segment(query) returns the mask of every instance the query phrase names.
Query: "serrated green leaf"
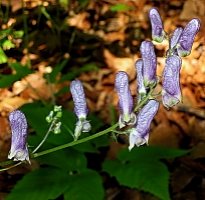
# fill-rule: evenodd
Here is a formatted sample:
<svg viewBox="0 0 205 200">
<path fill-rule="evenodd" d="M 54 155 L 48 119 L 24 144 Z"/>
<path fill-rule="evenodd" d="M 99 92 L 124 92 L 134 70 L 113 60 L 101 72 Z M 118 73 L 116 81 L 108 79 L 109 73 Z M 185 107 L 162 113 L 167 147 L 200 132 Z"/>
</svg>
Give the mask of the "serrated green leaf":
<svg viewBox="0 0 205 200">
<path fill-rule="evenodd" d="M 55 199 L 59 196 L 67 189 L 69 176 L 64 171 L 56 169 L 48 168 L 44 168 L 46 169 L 40 169 L 27 174 L 16 184 L 12 191 L 5 200 L 18 200 L 16 199 L 25 200 L 42 200 Z"/>
<path fill-rule="evenodd" d="M 112 176 L 116 177 L 116 178 L 120 184 L 133 188 L 134 188 L 148 192 L 158 197 L 163 200 L 170 200 L 168 187 L 169 183 L 169 172 L 167 168 L 164 164 L 159 161 L 146 161 L 142 159 L 143 160 L 137 160 L 130 162 L 123 163 L 119 161 L 106 161 L 103 165 L 103 169 L 107 172 Z"/>
<path fill-rule="evenodd" d="M 86 170 L 82 172 L 82 173 L 74 175 L 71 177 L 71 181 L 69 186 L 67 190 L 65 191 L 64 196 L 64 200 L 103 200 L 104 194 L 102 182 L 101 178 L 98 173 L 92 170 Z"/>
<path fill-rule="evenodd" d="M 3 40 L 2 46 L 4 50 L 8 50 L 15 47 L 15 46 L 12 42 L 11 40 L 5 40 L 4 42 Z"/>
<path fill-rule="evenodd" d="M 122 150 L 118 155 L 118 160 L 112 161 L 106 161 L 103 166 L 103 169 L 107 172 L 112 176 L 116 177 L 120 184 L 130 187 L 132 187 L 151 193 L 156 196 L 164 200 L 168 200 L 170 199 L 168 190 L 169 186 L 169 172 L 166 166 L 159 160 L 164 159 L 171 159 L 177 157 L 182 156 L 190 152 L 186 150 L 173 149 L 162 147 L 146 146 L 148 147 L 142 147 L 134 148 L 131 152 L 126 149 Z"/>
<path fill-rule="evenodd" d="M 187 150 L 175 149 L 163 147 L 151 146 L 146 146 L 142 147 L 134 148 L 130 151 L 127 149 L 125 149 L 119 153 L 118 158 L 125 161 L 128 160 L 135 160 L 140 159 L 143 157 L 144 160 L 152 160 L 169 159 L 179 157 L 185 155 L 190 151 Z"/>
</svg>

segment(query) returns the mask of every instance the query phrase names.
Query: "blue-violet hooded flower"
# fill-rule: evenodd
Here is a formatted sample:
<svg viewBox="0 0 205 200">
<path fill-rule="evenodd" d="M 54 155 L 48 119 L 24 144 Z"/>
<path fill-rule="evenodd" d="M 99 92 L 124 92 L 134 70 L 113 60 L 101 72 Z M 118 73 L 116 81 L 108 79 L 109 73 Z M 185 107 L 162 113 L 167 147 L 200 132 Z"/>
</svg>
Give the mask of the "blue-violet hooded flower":
<svg viewBox="0 0 205 200">
<path fill-rule="evenodd" d="M 152 8 L 149 12 L 149 16 L 151 24 L 152 30 L 152 39 L 155 41 L 160 43 L 164 40 L 165 34 L 162 21 L 159 13 L 157 10 L 158 9 Z"/>
<path fill-rule="evenodd" d="M 132 112 L 133 110 L 133 100 L 129 86 L 129 81 L 127 73 L 123 71 L 119 71 L 116 75 L 115 82 L 115 88 L 118 94 L 119 100 L 119 106 L 121 113 L 119 119 L 119 127 L 121 128 L 127 125 L 131 125 L 135 123 L 136 119 L 136 117 L 134 113 Z"/>
<path fill-rule="evenodd" d="M 131 129 L 130 131 L 129 140 L 129 150 L 131 150 L 135 145 L 138 146 L 145 144 L 145 143 L 148 144 L 149 134 L 150 127 L 151 123 L 159 108 L 159 102 L 155 100 L 149 100 L 147 104 L 141 109 L 137 117 L 137 120 L 136 127 Z"/>
<path fill-rule="evenodd" d="M 200 23 L 199 19 L 194 18 L 187 24 L 182 33 L 180 37 L 178 42 L 179 44 L 177 49 L 178 53 L 179 56 L 183 57 L 188 56 L 191 52 L 192 47 L 194 40 L 195 37 L 198 32 L 200 27 Z"/>
<path fill-rule="evenodd" d="M 177 27 L 179 28 L 176 28 L 171 36 L 170 41 L 170 47 L 172 50 L 175 46 L 176 48 L 176 44 L 177 45 L 181 35 L 183 31 L 183 28 L 181 27 Z"/>
<path fill-rule="evenodd" d="M 142 59 L 138 59 L 135 64 L 135 66 L 137 73 L 137 82 L 138 98 L 138 102 L 139 102 L 145 97 L 146 93 L 146 89 L 144 85 L 143 72 L 143 63 Z"/>
<path fill-rule="evenodd" d="M 162 93 L 162 101 L 164 106 L 168 108 L 169 108 L 175 105 L 181 101 L 182 99 L 180 84 L 180 71 L 182 62 L 180 57 L 176 55 L 175 55 L 168 57 L 166 60 L 165 67 L 163 72 L 162 81 L 162 88 L 163 86 Z"/>
<path fill-rule="evenodd" d="M 144 41 L 141 43 L 140 50 L 143 62 L 143 75 L 144 83 L 145 87 L 149 87 L 155 85 L 157 81 L 156 74 L 157 63 L 157 59 L 155 54 L 154 47 L 153 43 L 149 41 Z"/>
<path fill-rule="evenodd" d="M 78 80 L 73 80 L 70 85 L 70 89 L 72 96 L 74 104 L 74 111 L 78 118 L 78 123 L 77 121 L 74 134 L 74 138 L 76 141 L 81 134 L 81 132 L 88 132 L 91 130 L 91 126 L 89 122 L 86 119 L 88 112 L 88 110 L 85 95 L 82 83 Z"/>
<path fill-rule="evenodd" d="M 24 114 L 19 110 L 13 110 L 9 115 L 9 121 L 11 129 L 12 136 L 11 141 L 11 148 L 8 157 L 10 159 L 14 158 L 14 161 L 23 161 L 27 160 L 30 164 L 29 155 L 29 154 L 27 146 L 27 132 L 28 127 L 26 118 Z"/>
</svg>

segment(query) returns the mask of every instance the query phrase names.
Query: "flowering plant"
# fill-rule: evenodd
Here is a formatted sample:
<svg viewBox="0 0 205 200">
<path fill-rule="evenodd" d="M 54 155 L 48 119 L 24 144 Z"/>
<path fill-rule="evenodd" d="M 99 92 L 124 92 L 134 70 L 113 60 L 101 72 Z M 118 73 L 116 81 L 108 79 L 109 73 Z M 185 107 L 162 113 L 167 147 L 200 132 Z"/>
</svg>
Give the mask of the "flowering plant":
<svg viewBox="0 0 205 200">
<path fill-rule="evenodd" d="M 159 109 L 160 103 L 155 92 L 156 85 L 160 84 L 160 80 L 156 73 L 157 67 L 157 59 L 152 41 L 142 41 L 140 48 L 141 58 L 136 61 L 135 65 L 137 80 L 137 102 L 134 101 L 129 85 L 129 75 L 124 71 L 120 71 L 116 73 L 114 86 L 119 98 L 119 110 L 120 112 L 118 122 L 106 129 L 95 134 L 84 137 L 82 133 L 86 133 L 91 131 L 91 126 L 92 122 L 87 119 L 88 113 L 88 109 L 86 101 L 86 96 L 83 87 L 83 83 L 79 80 L 73 80 L 70 84 L 70 90 L 74 104 L 74 112 L 77 117 L 77 122 L 72 132 L 61 120 L 63 114 L 61 106 L 55 106 L 46 118 L 49 127 L 45 135 L 39 144 L 33 149 L 27 146 L 27 122 L 26 117 L 21 110 L 12 111 L 9 116 L 9 120 L 11 128 L 12 137 L 11 142 L 11 147 L 8 158 L 18 162 L 17 163 L 9 162 L 1 163 L 1 166 L 10 165 L 7 167 L 3 167 L 0 171 L 6 170 L 21 164 L 25 161 L 31 163 L 29 160 L 35 158 L 82 143 L 89 141 L 111 132 L 113 133 L 126 135 L 129 141 L 128 147 L 129 151 L 133 151 L 134 146 L 140 146 L 145 144 L 149 144 L 149 137 L 150 127 L 153 120 Z M 168 109 L 174 106 L 178 103 L 182 101 L 182 95 L 180 85 L 180 70 L 182 65 L 182 61 L 181 57 L 188 56 L 191 52 L 192 45 L 195 37 L 200 27 L 200 23 L 198 19 L 192 19 L 184 28 L 180 27 L 176 29 L 170 37 L 165 31 L 160 15 L 156 9 L 152 8 L 149 13 L 152 30 L 152 39 L 157 42 L 169 41 L 169 49 L 167 50 L 164 70 L 162 74 L 162 90 L 160 94 L 162 97 L 162 104 Z M 48 138 L 51 132 L 57 134 L 61 133 L 62 124 L 73 137 L 73 142 L 67 143 L 38 152 Z"/>
</svg>

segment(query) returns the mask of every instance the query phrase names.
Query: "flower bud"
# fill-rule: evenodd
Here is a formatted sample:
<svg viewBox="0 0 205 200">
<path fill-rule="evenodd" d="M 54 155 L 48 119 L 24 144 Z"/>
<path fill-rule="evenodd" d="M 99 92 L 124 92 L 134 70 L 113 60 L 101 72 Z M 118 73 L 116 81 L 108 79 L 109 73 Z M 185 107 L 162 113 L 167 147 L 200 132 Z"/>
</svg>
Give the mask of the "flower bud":
<svg viewBox="0 0 205 200">
<path fill-rule="evenodd" d="M 160 15 L 157 10 L 158 9 L 152 8 L 149 12 L 149 16 L 151 24 L 152 30 L 152 39 L 157 42 L 161 43 L 163 40 L 165 36 L 165 33 L 163 29 L 163 25 Z"/>
<path fill-rule="evenodd" d="M 14 158 L 14 161 L 22 161 L 27 160 L 30 164 L 29 155 L 29 154 L 26 142 L 27 142 L 27 129 L 28 127 L 26 118 L 24 114 L 19 110 L 15 110 L 9 114 L 9 121 L 11 129 L 12 134 L 11 143 L 11 148 L 8 157 L 10 159 Z"/>
<path fill-rule="evenodd" d="M 127 125 L 131 125 L 131 124 L 135 123 L 136 116 L 135 115 L 132 111 L 133 109 L 133 100 L 129 86 L 129 82 L 127 73 L 122 71 L 120 71 L 116 74 L 115 83 L 115 88 L 118 94 L 119 98 L 119 106 L 121 113 L 119 119 L 119 127 L 121 128 Z"/>
<path fill-rule="evenodd" d="M 162 88 L 163 86 L 162 93 L 162 101 L 164 106 L 168 108 L 169 108 L 175 105 L 181 101 L 182 97 L 181 98 L 180 79 L 180 75 L 181 63 L 182 65 L 181 58 L 178 56 L 175 55 L 168 57 L 166 60 L 165 66 L 162 79 Z"/>
<path fill-rule="evenodd" d="M 146 94 L 146 89 L 144 85 L 143 74 L 143 63 L 142 59 L 138 59 L 135 64 L 135 66 L 137 73 L 137 78 L 138 94 L 138 102 L 140 102 Z"/>
<path fill-rule="evenodd" d="M 54 127 L 53 130 L 54 134 L 59 134 L 61 131 L 61 125 L 62 123 L 61 122 L 57 122 Z"/>
<path fill-rule="evenodd" d="M 88 111 L 86 101 L 84 90 L 82 84 L 79 80 L 75 80 L 73 81 L 72 81 L 70 85 L 70 89 L 74 103 L 74 111 L 78 118 L 78 119 L 85 118 L 86 118 Z"/>
<path fill-rule="evenodd" d="M 178 54 L 179 56 L 183 57 L 188 56 L 191 52 L 192 47 L 194 40 L 195 37 L 198 32 L 200 27 L 200 23 L 199 19 L 192 19 L 186 26 L 183 31 L 181 35 L 178 44 L 179 42 L 179 47 L 177 48 Z"/>
<path fill-rule="evenodd" d="M 157 60 L 154 49 L 154 45 L 149 41 L 144 41 L 141 43 L 140 50 L 143 62 L 143 75 L 144 83 L 145 87 L 149 87 L 155 85 L 157 80 L 156 77 Z"/>
<path fill-rule="evenodd" d="M 136 128 L 132 128 L 130 132 L 129 139 L 129 150 L 130 150 L 135 146 L 133 145 L 139 146 L 145 144 L 145 143 L 148 144 L 149 134 L 150 127 L 151 123 L 159 108 L 159 102 L 155 100 L 149 100 L 147 104 L 141 109 L 137 117 L 137 119 Z"/>
</svg>

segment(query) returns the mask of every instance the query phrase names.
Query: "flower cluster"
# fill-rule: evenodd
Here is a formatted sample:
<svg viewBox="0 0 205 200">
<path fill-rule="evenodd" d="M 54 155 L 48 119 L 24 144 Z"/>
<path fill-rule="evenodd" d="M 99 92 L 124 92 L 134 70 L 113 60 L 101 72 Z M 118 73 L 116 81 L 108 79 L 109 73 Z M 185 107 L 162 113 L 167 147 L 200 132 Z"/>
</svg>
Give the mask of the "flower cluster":
<svg viewBox="0 0 205 200">
<path fill-rule="evenodd" d="M 144 144 L 148 144 L 149 134 L 151 123 L 159 108 L 159 102 L 152 96 L 155 88 L 159 82 L 159 79 L 156 74 L 157 64 L 157 58 L 155 52 L 153 43 L 150 41 L 142 41 L 140 48 L 141 58 L 136 61 L 135 66 L 137 77 L 137 94 L 138 96 L 136 106 L 130 91 L 128 74 L 124 71 L 120 71 L 116 74 L 115 81 L 115 89 L 119 98 L 119 107 L 120 113 L 118 123 L 120 133 L 124 133 L 129 135 L 129 151 L 135 146 L 139 146 Z M 200 21 L 197 19 L 192 19 L 184 28 L 180 27 L 176 28 L 174 32 L 170 36 L 164 31 L 164 27 L 160 15 L 156 9 L 152 8 L 149 13 L 152 30 L 152 39 L 159 43 L 167 39 L 169 40 L 169 48 L 166 54 L 165 66 L 162 76 L 162 89 L 161 93 L 163 105 L 167 108 L 170 108 L 182 101 L 182 97 L 180 85 L 180 71 L 182 64 L 181 57 L 188 56 L 191 52 L 194 39 L 200 27 Z M 9 119 L 12 135 L 11 147 L 8 158 L 17 161 L 22 161 L 26 160 L 30 163 L 29 156 L 29 152 L 27 146 L 27 127 L 28 127 L 25 115 L 20 110 L 15 110 L 9 114 Z M 89 132 L 91 129 L 91 124 L 87 119 L 88 111 L 85 94 L 82 83 L 78 80 L 73 80 L 70 85 L 70 90 L 74 104 L 74 111 L 78 119 L 73 135 L 75 141 L 79 138 L 83 132 Z M 53 111 L 50 112 L 46 119 L 50 126 L 49 130 L 41 142 L 32 153 L 38 150 L 48 136 L 49 132 L 60 133 L 61 122 L 60 121 L 62 114 L 61 106 L 55 106 Z"/>
<path fill-rule="evenodd" d="M 129 134 L 129 151 L 135 146 L 133 145 L 139 146 L 144 144 L 148 144 L 150 125 L 159 108 L 159 102 L 153 99 L 151 95 L 158 82 L 158 79 L 156 75 L 157 63 L 157 58 L 155 54 L 153 42 L 149 41 L 142 41 L 140 48 L 141 58 L 137 60 L 135 66 L 137 74 L 137 78 L 138 98 L 136 107 L 142 109 L 135 110 L 139 113 L 135 113 L 133 107 L 133 99 L 129 87 L 128 75 L 124 72 L 119 72 L 116 74 L 115 87 L 119 97 L 119 105 L 120 111 L 119 124 L 119 128 L 129 125 L 133 125 L 133 127 L 127 127 L 127 131 L 123 131 Z M 188 23 L 184 29 L 181 27 L 177 28 L 173 33 L 170 38 L 164 30 L 163 24 L 160 15 L 156 9 L 152 8 L 149 13 L 152 30 L 152 39 L 159 43 L 166 39 L 169 39 L 169 47 L 165 62 L 165 67 L 162 76 L 162 93 L 161 91 L 163 105 L 167 108 L 171 107 L 182 101 L 182 97 L 180 85 L 180 71 L 182 63 L 181 57 L 189 55 L 192 47 L 195 36 L 199 30 L 200 24 L 199 19 L 193 19 Z"/>
<path fill-rule="evenodd" d="M 192 19 L 184 28 L 180 27 L 176 28 L 170 37 L 163 29 L 163 25 L 160 16 L 158 12 L 155 8 L 152 8 L 149 13 L 152 29 L 152 39 L 157 42 L 162 42 L 167 37 L 169 41 L 169 48 L 167 52 L 167 56 L 165 62 L 165 67 L 163 72 L 162 81 L 162 87 L 163 85 L 162 94 L 162 102 L 165 107 L 169 108 L 173 106 L 182 101 L 182 98 L 180 86 L 180 71 L 182 62 L 180 57 L 188 56 L 191 52 L 192 47 L 195 37 L 198 32 L 200 27 L 200 23 L 199 19 Z"/>
<path fill-rule="evenodd" d="M 139 112 L 140 113 L 134 113 L 133 100 L 129 87 L 129 84 L 127 72 L 121 71 L 116 74 L 115 84 L 115 88 L 118 94 L 119 100 L 120 115 L 119 118 L 119 128 L 125 127 L 125 126 L 129 125 L 129 126 L 128 130 L 124 132 L 129 134 L 129 150 L 130 150 L 135 146 L 133 145 L 139 146 L 148 143 L 150 124 L 157 112 L 159 107 L 159 102 L 155 100 L 148 100 L 146 103 Z M 141 59 L 136 63 L 136 68 L 140 67 L 140 69 L 136 71 L 140 73 L 137 77 L 139 78 L 137 82 L 138 84 L 138 93 L 141 94 L 146 95 L 146 90 L 144 84 L 144 76 L 142 72 L 144 68 L 143 66 L 144 66 Z M 141 98 L 137 100 L 139 104 L 144 101 L 144 99 L 142 95 Z M 131 129 L 130 125 L 132 125 Z"/>
</svg>

